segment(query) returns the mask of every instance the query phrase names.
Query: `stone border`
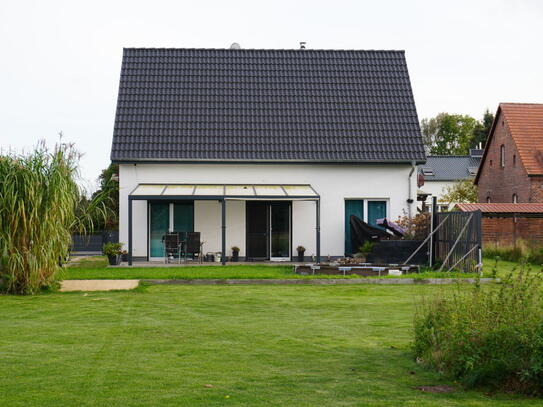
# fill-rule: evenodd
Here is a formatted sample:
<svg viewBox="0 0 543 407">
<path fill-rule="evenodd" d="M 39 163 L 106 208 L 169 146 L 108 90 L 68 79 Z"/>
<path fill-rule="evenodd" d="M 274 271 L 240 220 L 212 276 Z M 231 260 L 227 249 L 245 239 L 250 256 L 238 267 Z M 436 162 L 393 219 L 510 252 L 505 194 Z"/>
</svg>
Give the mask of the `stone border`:
<svg viewBox="0 0 543 407">
<path fill-rule="evenodd" d="M 359 285 L 363 284 L 376 285 L 415 285 L 419 284 L 426 285 L 442 285 L 460 283 L 468 283 L 473 284 L 476 280 L 472 278 L 458 279 L 444 279 L 435 278 L 425 279 L 403 278 L 384 278 L 380 279 L 370 278 L 351 278 L 347 279 L 143 279 L 140 281 L 153 285 Z M 485 278 L 481 278 L 479 283 L 484 284 L 495 282 L 499 282 L 499 279 Z"/>
</svg>

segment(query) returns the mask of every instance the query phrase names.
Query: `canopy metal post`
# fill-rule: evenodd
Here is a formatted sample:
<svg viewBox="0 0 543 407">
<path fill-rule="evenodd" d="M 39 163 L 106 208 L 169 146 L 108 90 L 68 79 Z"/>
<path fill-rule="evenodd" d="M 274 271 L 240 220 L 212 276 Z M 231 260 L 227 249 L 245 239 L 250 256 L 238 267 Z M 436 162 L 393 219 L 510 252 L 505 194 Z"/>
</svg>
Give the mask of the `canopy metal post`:
<svg viewBox="0 0 543 407">
<path fill-rule="evenodd" d="M 128 265 L 131 266 L 132 264 L 132 242 L 133 216 L 132 214 L 133 200 L 131 196 L 129 196 L 128 199 Z"/>
<path fill-rule="evenodd" d="M 222 216 L 222 252 L 221 259 L 222 265 L 226 265 L 226 201 L 224 198 L 221 202 Z"/>
<path fill-rule="evenodd" d="M 321 252 L 320 251 L 320 198 L 315 201 L 316 203 L 316 263 L 320 263 Z"/>
</svg>

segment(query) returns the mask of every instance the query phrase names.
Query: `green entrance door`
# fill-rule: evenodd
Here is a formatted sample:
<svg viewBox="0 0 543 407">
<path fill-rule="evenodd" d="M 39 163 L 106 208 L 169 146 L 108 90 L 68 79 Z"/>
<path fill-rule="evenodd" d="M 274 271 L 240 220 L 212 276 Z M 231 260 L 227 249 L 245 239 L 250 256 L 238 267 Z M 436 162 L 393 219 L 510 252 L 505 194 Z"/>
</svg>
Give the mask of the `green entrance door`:
<svg viewBox="0 0 543 407">
<path fill-rule="evenodd" d="M 352 248 L 351 237 L 350 218 L 351 214 L 356 216 L 362 220 L 364 220 L 364 215 L 363 200 L 346 200 L 345 203 L 345 254 L 349 255 L 353 254 L 353 250 L 357 248 Z"/>
<path fill-rule="evenodd" d="M 386 208 L 386 201 L 368 201 L 368 224 L 378 227 L 376 223 L 376 219 L 385 218 L 387 213 Z"/>
</svg>

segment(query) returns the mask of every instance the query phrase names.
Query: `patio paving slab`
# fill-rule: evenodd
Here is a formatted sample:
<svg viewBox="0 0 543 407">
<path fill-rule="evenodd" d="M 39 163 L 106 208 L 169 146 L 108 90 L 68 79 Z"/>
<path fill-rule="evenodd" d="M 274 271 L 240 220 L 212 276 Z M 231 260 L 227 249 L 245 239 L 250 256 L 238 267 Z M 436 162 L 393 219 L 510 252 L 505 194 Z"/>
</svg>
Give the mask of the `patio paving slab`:
<svg viewBox="0 0 543 407">
<path fill-rule="evenodd" d="M 139 286 L 139 280 L 135 279 L 131 280 L 66 280 L 62 281 L 60 290 L 61 292 L 82 291 L 100 291 L 123 290 L 131 290 Z"/>
</svg>

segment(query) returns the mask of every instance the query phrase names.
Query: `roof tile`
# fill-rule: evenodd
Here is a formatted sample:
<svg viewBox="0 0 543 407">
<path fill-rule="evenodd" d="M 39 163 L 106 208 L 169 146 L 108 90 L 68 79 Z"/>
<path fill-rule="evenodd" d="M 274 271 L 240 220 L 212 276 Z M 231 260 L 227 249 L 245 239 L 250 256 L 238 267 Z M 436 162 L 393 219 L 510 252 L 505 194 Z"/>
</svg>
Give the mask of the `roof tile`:
<svg viewBox="0 0 543 407">
<path fill-rule="evenodd" d="M 520 158 L 529 175 L 538 175 L 543 174 L 543 104 L 507 103 L 501 103 L 500 108 L 503 114 L 519 152 Z"/>
<path fill-rule="evenodd" d="M 425 161 L 425 156 L 405 58 L 403 51 L 284 50 L 180 49 L 124 49 L 111 157 L 113 161 L 182 160 L 347 161 Z"/>
<path fill-rule="evenodd" d="M 462 211 L 467 212 L 479 210 L 485 213 L 543 213 L 543 203 L 459 203 L 455 207 Z"/>
</svg>

